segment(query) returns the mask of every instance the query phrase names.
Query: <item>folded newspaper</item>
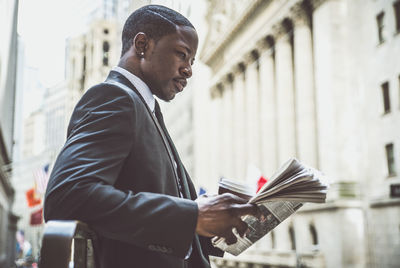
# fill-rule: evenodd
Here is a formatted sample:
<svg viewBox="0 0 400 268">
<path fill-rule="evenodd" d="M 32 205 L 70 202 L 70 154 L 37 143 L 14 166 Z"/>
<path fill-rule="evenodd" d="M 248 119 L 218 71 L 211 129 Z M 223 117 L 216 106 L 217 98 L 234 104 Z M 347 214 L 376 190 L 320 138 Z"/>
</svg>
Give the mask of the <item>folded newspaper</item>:
<svg viewBox="0 0 400 268">
<path fill-rule="evenodd" d="M 250 203 L 257 204 L 261 213 L 259 218 L 249 215 L 243 217 L 243 220 L 248 224 L 249 228 L 243 237 L 238 234 L 235 229 L 233 231 L 237 238 L 237 242 L 230 245 L 226 244 L 225 239 L 217 237 L 213 238 L 213 245 L 236 256 L 242 252 L 268 233 L 302 206 L 306 202 L 321 203 L 325 202 L 328 186 L 322 173 L 316 169 L 306 166 L 295 158 L 291 158 L 280 168 L 253 197 L 247 186 L 227 179 L 222 179 L 219 184 L 220 186 L 220 193 L 225 192 L 231 192 L 239 195 L 245 198 L 247 196 Z"/>
</svg>

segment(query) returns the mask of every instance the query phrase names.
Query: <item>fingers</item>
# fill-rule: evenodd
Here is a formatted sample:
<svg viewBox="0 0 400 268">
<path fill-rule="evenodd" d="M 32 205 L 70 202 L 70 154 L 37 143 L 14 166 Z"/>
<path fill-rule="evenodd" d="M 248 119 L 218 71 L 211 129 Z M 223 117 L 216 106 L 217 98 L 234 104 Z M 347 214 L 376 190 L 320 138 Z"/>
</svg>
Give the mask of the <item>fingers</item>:
<svg viewBox="0 0 400 268">
<path fill-rule="evenodd" d="M 248 225 L 243 221 L 242 220 L 238 220 L 238 221 L 235 226 L 236 229 L 238 233 L 241 237 L 243 237 L 245 233 L 248 229 Z"/>
<path fill-rule="evenodd" d="M 241 216 L 248 215 L 252 215 L 256 217 L 258 217 L 260 212 L 257 206 L 258 205 L 252 204 L 246 204 L 242 205 L 239 205 L 235 207 L 235 209 L 236 215 Z"/>
<path fill-rule="evenodd" d="M 238 235 L 242 237 L 243 237 L 248 229 L 248 225 L 243 221 L 239 218 L 237 218 L 237 219 L 229 230 L 225 232 L 225 235 L 223 236 L 225 239 L 226 244 L 230 245 L 236 243 L 238 238 L 237 234 Z"/>
<path fill-rule="evenodd" d="M 234 207 L 235 213 L 233 214 L 240 216 L 248 215 L 252 215 L 258 217 L 260 212 L 256 204 L 249 204 L 247 200 L 232 194 L 228 193 L 225 193 L 221 195 L 224 198 L 228 198 L 231 203 Z"/>
<path fill-rule="evenodd" d="M 225 193 L 221 195 L 219 195 L 219 197 L 229 199 L 232 203 L 241 204 L 245 204 L 249 201 L 233 194 L 229 193 Z"/>
<path fill-rule="evenodd" d="M 233 233 L 232 231 L 228 231 L 224 236 L 225 240 L 225 242 L 229 245 L 233 244 L 237 242 L 237 238 Z"/>
<path fill-rule="evenodd" d="M 229 245 L 233 244 L 237 242 L 237 236 L 234 234 L 236 233 L 242 237 L 243 237 L 248 229 L 248 225 L 244 222 L 242 220 L 238 219 L 239 220 L 235 223 L 234 228 L 227 231 L 224 237 L 225 238 L 225 242 Z"/>
<path fill-rule="evenodd" d="M 196 232 L 201 235 L 209 237 L 214 236 L 220 236 L 226 238 L 228 243 L 235 243 L 237 239 L 232 233 L 232 228 L 236 228 L 238 233 L 243 236 L 247 229 L 246 223 L 241 220 L 241 216 L 248 215 L 253 215 L 257 217 L 259 213 L 258 208 L 255 204 L 250 204 L 244 199 L 229 193 L 227 193 L 217 196 L 207 197 L 203 196 L 195 200 L 198 206 L 198 216 L 196 228 Z"/>
</svg>

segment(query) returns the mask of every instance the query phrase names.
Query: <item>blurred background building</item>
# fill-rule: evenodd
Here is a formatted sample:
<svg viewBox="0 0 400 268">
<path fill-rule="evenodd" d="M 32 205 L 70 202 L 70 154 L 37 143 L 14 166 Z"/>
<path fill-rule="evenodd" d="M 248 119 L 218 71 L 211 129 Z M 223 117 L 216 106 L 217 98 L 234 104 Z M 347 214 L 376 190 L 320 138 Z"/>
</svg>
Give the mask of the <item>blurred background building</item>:
<svg viewBox="0 0 400 268">
<path fill-rule="evenodd" d="M 209 193 L 216 193 L 219 178 L 223 176 L 254 184 L 250 175 L 255 166 L 265 177 L 270 177 L 291 155 L 323 171 L 332 181 L 327 203 L 322 205 L 306 205 L 272 232 L 238 257 L 228 256 L 212 259 L 214 267 L 396 267 L 400 262 L 400 88 L 400 0 L 213 0 L 190 1 L 178 0 L 140 1 L 118 0 L 84 0 L 75 7 L 85 19 L 85 26 L 76 34 L 67 38 L 65 50 L 65 79 L 52 87 L 40 84 L 35 68 L 19 67 L 18 75 L 24 77 L 19 87 L 2 85 L 13 83 L 16 71 L 17 46 L 2 44 L 0 63 L 1 85 L 1 141 L 2 181 L 6 181 L 11 168 L 15 195 L 14 213 L 20 217 L 19 228 L 24 230 L 33 247 L 34 255 L 38 253 L 43 222 L 34 217 L 41 213 L 43 186 L 56 156 L 65 141 L 69 117 L 75 104 L 89 87 L 105 79 L 110 69 L 118 63 L 121 45 L 120 37 L 124 21 L 132 11 L 146 4 L 163 4 L 180 12 L 190 19 L 198 31 L 200 42 L 192 77 L 186 89 L 170 103 L 161 103 L 167 126 L 184 163 L 196 185 Z M 13 194 L 10 185 L 6 183 L 4 194 L 0 191 L 1 234 L 15 227 L 16 218 L 10 211 Z M 2 24 L 9 33 L 15 22 L 6 11 L 7 24 Z M 18 101 L 15 110 L 15 134 L 12 127 L 13 97 Z M 23 49 L 19 45 L 18 61 L 23 66 Z M 29 207 L 26 194 L 31 191 L 35 193 Z M 39 96 L 27 113 L 24 109 L 35 97 Z M 0 258 L 4 258 L 5 246 L 0 242 Z M 16 33 L 10 36 L 9 43 L 16 42 Z M 11 162 L 12 134 L 15 146 Z M 6 55 L 15 55 L 9 61 Z M 10 218 L 13 224 L 6 228 Z"/>
<path fill-rule="evenodd" d="M 120 43 L 118 35 L 119 28 L 116 19 L 116 1 L 89 1 L 79 2 L 79 12 L 85 18 L 82 29 L 75 30 L 76 34 L 68 37 L 65 44 L 65 76 L 63 81 L 51 86 L 44 86 L 40 81 L 37 69 L 27 66 L 23 69 L 24 76 L 22 90 L 22 96 L 18 99 L 16 112 L 23 115 L 15 122 L 19 128 L 15 141 L 16 146 L 12 165 L 13 169 L 13 176 L 12 181 L 16 190 L 15 203 L 12 210 L 21 218 L 18 225 L 19 229 L 24 230 L 26 239 L 32 244 L 32 255 L 38 257 L 44 224 L 42 218 L 43 198 L 46 184 L 53 164 L 66 139 L 66 134 L 70 116 L 77 101 L 90 86 L 105 79 L 110 68 L 116 64 L 120 53 Z"/>
<path fill-rule="evenodd" d="M 215 260 L 218 266 L 227 267 L 261 267 L 397 267 L 400 262 L 400 213 L 399 184 L 400 84 L 400 67 L 398 59 L 400 55 L 400 1 L 364 1 L 342 0 L 320 1 L 254 1 L 210 1 L 207 16 L 209 29 L 206 42 L 199 56 L 211 69 L 209 88 L 211 99 L 204 108 L 213 111 L 202 129 L 212 132 L 206 135 L 212 152 L 204 160 L 212 170 L 207 185 L 215 185 L 215 177 L 222 176 L 245 179 L 248 164 L 258 166 L 267 177 L 290 157 L 294 156 L 326 173 L 333 180 L 326 205 L 307 205 L 250 249 L 237 258 L 226 256 L 225 260 Z"/>
<path fill-rule="evenodd" d="M 10 180 L 12 170 L 10 165 L 12 157 L 14 116 L 14 101 L 16 93 L 17 83 L 17 67 L 19 43 L 16 27 L 17 27 L 18 1 L 12 0 L 7 0 L 1 2 L 2 6 L 0 10 L 0 30 L 2 35 L 0 45 L 0 141 L 0 267 L 11 267 L 15 256 L 15 235 L 18 217 L 11 211 L 15 193 Z"/>
</svg>

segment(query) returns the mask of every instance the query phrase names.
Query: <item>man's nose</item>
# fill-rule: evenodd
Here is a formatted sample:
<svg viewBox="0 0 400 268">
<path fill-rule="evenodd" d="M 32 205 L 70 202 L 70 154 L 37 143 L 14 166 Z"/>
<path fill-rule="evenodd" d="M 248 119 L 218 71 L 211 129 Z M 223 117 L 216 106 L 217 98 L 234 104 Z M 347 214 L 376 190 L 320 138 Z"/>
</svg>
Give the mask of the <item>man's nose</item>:
<svg viewBox="0 0 400 268">
<path fill-rule="evenodd" d="M 183 67 L 180 69 L 181 75 L 182 75 L 186 78 L 190 78 L 192 75 L 192 69 L 190 65 Z"/>
</svg>

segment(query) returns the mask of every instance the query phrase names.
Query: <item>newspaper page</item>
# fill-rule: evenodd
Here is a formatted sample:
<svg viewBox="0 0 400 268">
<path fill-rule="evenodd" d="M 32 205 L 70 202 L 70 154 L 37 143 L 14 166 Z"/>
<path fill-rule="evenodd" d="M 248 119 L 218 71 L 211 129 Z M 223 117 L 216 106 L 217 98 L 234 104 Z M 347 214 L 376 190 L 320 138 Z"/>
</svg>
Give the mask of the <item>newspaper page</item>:
<svg viewBox="0 0 400 268">
<path fill-rule="evenodd" d="M 260 190 L 257 194 L 250 198 L 249 203 L 258 205 L 261 213 L 260 219 L 249 215 L 242 218 L 250 226 L 242 238 L 235 229 L 233 231 L 238 240 L 235 244 L 227 245 L 224 238 L 213 238 L 214 245 L 219 248 L 236 256 L 249 247 L 273 229 L 297 210 L 306 202 L 325 203 L 328 186 L 325 176 L 321 172 L 302 163 L 295 158 L 291 158 L 283 164 Z M 247 194 L 246 186 L 225 179 L 220 184 L 220 189 L 233 193 Z"/>
<path fill-rule="evenodd" d="M 224 251 L 236 256 L 238 255 L 272 230 L 283 221 L 291 215 L 302 206 L 302 202 L 288 201 L 279 201 L 275 202 L 265 202 L 258 205 L 260 212 L 260 216 L 259 218 L 249 215 L 246 216 L 242 219 L 247 223 L 249 227 L 244 236 L 240 237 L 235 228 L 233 232 L 237 238 L 237 242 L 231 245 L 227 245 L 224 238 L 214 238 L 213 241 L 214 245 Z"/>
</svg>

